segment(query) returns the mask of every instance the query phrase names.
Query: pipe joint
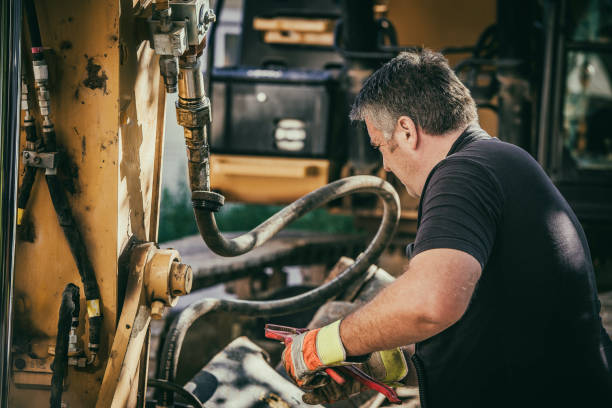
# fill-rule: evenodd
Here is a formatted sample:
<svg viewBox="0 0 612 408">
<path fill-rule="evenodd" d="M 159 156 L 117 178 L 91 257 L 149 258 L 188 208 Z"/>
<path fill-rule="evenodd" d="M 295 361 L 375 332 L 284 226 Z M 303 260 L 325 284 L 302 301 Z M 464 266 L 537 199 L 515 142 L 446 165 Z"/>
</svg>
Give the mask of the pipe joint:
<svg viewBox="0 0 612 408">
<path fill-rule="evenodd" d="M 189 162 L 200 163 L 205 163 L 208 159 L 208 145 L 192 146 L 187 145 L 187 157 Z"/>
<path fill-rule="evenodd" d="M 203 128 L 212 121 L 210 105 L 209 99 L 203 96 L 197 105 L 191 106 L 181 103 L 181 101 L 177 102 L 176 107 L 177 120 L 178 124 L 186 128 Z"/>
<path fill-rule="evenodd" d="M 192 204 L 193 208 L 211 211 L 212 212 L 217 212 L 224 204 L 224 196 L 215 192 L 209 191 L 192 191 Z"/>
</svg>

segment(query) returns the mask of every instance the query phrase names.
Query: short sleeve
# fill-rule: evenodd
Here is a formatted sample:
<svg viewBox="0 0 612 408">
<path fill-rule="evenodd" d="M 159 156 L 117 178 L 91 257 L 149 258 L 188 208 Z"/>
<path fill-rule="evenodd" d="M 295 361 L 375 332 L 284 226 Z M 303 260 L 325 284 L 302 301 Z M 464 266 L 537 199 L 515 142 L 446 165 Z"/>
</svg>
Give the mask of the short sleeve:
<svg viewBox="0 0 612 408">
<path fill-rule="evenodd" d="M 497 230 L 503 207 L 503 192 L 495 176 L 484 166 L 472 160 L 464 158 L 448 158 L 436 167 L 427 184 L 421 201 L 420 220 L 412 255 L 431 249 L 446 248 L 460 250 L 473 256 L 484 269 L 493 247 Z"/>
</svg>

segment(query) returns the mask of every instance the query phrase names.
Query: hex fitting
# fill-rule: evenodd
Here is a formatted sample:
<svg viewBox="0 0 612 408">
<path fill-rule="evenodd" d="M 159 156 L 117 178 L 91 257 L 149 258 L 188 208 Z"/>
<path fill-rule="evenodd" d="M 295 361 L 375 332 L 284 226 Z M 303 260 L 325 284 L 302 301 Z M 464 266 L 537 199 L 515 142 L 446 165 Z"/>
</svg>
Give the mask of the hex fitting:
<svg viewBox="0 0 612 408">
<path fill-rule="evenodd" d="M 146 291 L 146 296 L 151 308 L 151 313 L 152 317 L 158 319 L 162 317 L 163 311 L 165 306 L 174 306 L 177 302 L 179 296 L 189 293 L 191 290 L 193 279 L 193 274 L 190 266 L 182 263 L 178 251 L 171 249 L 160 249 L 154 247 L 150 249 L 144 268 L 144 284 Z"/>
<path fill-rule="evenodd" d="M 193 279 L 193 275 L 192 268 L 188 265 L 177 262 L 174 262 L 171 267 L 170 274 L 170 288 L 172 296 L 181 296 L 190 293 L 192 287 Z"/>
<path fill-rule="evenodd" d="M 156 300 L 151 303 L 151 318 L 156 320 L 160 320 L 163 316 L 165 305 L 162 301 Z"/>
<path fill-rule="evenodd" d="M 189 128 L 194 128 L 203 127 L 212 121 L 210 106 L 210 102 L 207 97 L 203 97 L 200 104 L 193 106 L 185 106 L 179 101 L 176 105 L 177 123 L 182 126 Z"/>
</svg>

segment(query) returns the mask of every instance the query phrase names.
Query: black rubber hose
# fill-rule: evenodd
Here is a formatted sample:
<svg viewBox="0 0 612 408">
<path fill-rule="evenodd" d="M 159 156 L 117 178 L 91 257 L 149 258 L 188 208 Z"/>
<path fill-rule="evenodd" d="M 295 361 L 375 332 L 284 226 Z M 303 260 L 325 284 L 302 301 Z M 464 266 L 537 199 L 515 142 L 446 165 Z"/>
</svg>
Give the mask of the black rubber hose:
<svg viewBox="0 0 612 408">
<path fill-rule="evenodd" d="M 64 190 L 56 175 L 46 175 L 46 179 L 50 194 L 57 216 L 59 223 L 62 228 L 82 280 L 86 299 L 89 301 L 95 301 L 99 302 L 100 294 L 94 271 L 93 266 L 89 257 L 82 237 L 69 206 Z M 99 308 L 99 315 L 96 316 L 89 312 L 89 348 L 96 351 L 100 343 L 100 333 L 102 321 L 101 308 Z"/>
<path fill-rule="evenodd" d="M 286 207 L 250 232 L 230 241 L 226 240 L 219 233 L 212 215 L 205 218 L 210 224 L 198 223 L 201 232 L 210 247 L 211 235 L 215 237 L 212 243 L 219 250 L 243 253 L 261 244 L 285 226 L 302 215 L 328 202 L 347 195 L 357 193 L 375 193 L 383 200 L 384 207 L 382 221 L 376 234 L 364 252 L 357 257 L 356 261 L 331 281 L 320 287 L 300 295 L 280 300 L 264 301 L 231 300 L 223 299 L 204 299 L 194 302 L 180 313 L 170 327 L 162 350 L 158 378 L 170 381 L 174 380 L 183 339 L 187 331 L 196 320 L 209 312 L 220 311 L 252 316 L 272 316 L 293 313 L 319 305 L 336 295 L 357 279 L 365 274 L 370 265 L 380 256 L 393 236 L 400 218 L 400 204 L 398 194 L 391 185 L 382 179 L 371 176 L 355 176 L 339 180 L 312 192 Z M 173 394 L 164 390 L 158 400 L 165 406 L 171 406 L 173 402 Z"/>
<path fill-rule="evenodd" d="M 175 383 L 169 382 L 164 380 L 150 379 L 146 382 L 149 387 L 163 389 L 168 391 L 175 392 L 185 399 L 187 402 L 197 408 L 203 408 L 204 406 L 202 402 L 192 393 Z"/>
<path fill-rule="evenodd" d="M 55 350 L 55 356 L 51 368 L 53 372 L 51 383 L 51 391 L 50 404 L 51 408 L 61 408 L 61 401 L 64 379 L 67 373 L 68 363 L 68 351 L 69 335 L 74 312 L 79 302 L 79 288 L 70 282 L 65 288 L 62 294 L 62 299 L 59 312 L 58 327 Z"/>
<path fill-rule="evenodd" d="M 25 12 L 27 19 L 30 38 L 32 50 L 42 48 L 42 44 L 40 32 L 37 17 L 35 6 L 33 0 L 25 0 L 24 3 Z M 35 56 L 39 52 L 32 52 Z"/>
<path fill-rule="evenodd" d="M 54 131 L 54 125 L 50 125 L 48 126 L 44 126 L 43 129 L 43 137 L 45 149 L 45 151 L 50 152 L 54 152 L 57 150 L 55 129 Z"/>
<path fill-rule="evenodd" d="M 226 239 L 219 231 L 214 217 L 214 213 L 207 209 L 194 207 L 195 216 L 201 236 L 212 251 L 219 255 L 228 257 L 241 255 L 263 244 L 290 223 L 307 213 L 331 201 L 350 194 L 363 193 L 374 193 L 380 195 L 385 203 L 385 208 L 396 205 L 397 209 L 391 209 L 391 213 L 396 210 L 399 220 L 399 199 L 396 192 L 390 184 L 380 178 L 372 176 L 354 176 L 338 180 L 316 190 L 297 200 L 269 218 L 249 232 L 232 239 Z"/>
<path fill-rule="evenodd" d="M 37 169 L 30 166 L 26 166 L 25 173 L 23 178 L 21 187 L 19 190 L 17 201 L 17 207 L 20 209 L 25 209 L 31 193 L 32 187 L 34 183 Z"/>
<path fill-rule="evenodd" d="M 33 119 L 28 120 L 30 121 L 24 123 L 24 128 L 26 135 L 26 140 L 30 142 L 36 142 L 38 137 L 37 138 L 36 130 Z"/>
</svg>

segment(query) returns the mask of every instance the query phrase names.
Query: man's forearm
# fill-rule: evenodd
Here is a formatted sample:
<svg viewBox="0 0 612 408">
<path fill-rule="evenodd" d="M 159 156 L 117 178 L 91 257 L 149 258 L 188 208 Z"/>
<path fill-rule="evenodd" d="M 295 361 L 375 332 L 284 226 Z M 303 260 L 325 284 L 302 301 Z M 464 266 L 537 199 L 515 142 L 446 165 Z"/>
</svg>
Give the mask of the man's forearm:
<svg viewBox="0 0 612 408">
<path fill-rule="evenodd" d="M 418 304 L 416 296 L 411 298 L 405 293 L 404 282 L 400 280 L 403 276 L 377 295 L 372 301 L 353 313 L 343 320 L 339 330 L 343 343 L 348 355 L 361 355 L 381 350 L 412 344 L 423 340 L 443 330 L 446 326 L 428 319 L 425 314 L 420 310 L 422 306 Z"/>
<path fill-rule="evenodd" d="M 360 355 L 415 343 L 428 338 L 442 331 L 454 323 L 462 316 L 466 309 L 480 274 L 480 265 L 471 257 L 458 256 L 454 250 L 439 249 L 420 254 L 412 260 L 409 269 L 393 283 L 382 291 L 370 302 L 343 320 L 340 329 L 341 338 L 348 355 Z"/>
</svg>

